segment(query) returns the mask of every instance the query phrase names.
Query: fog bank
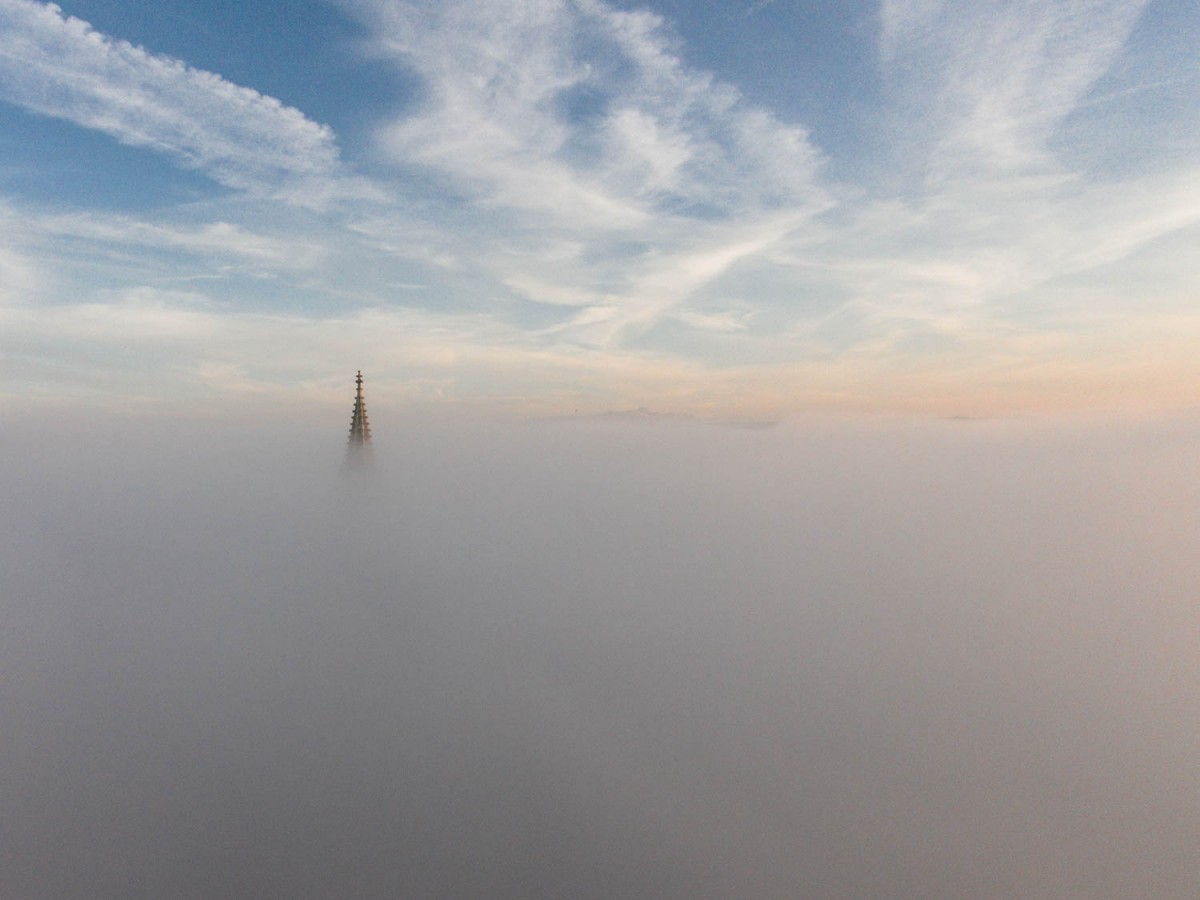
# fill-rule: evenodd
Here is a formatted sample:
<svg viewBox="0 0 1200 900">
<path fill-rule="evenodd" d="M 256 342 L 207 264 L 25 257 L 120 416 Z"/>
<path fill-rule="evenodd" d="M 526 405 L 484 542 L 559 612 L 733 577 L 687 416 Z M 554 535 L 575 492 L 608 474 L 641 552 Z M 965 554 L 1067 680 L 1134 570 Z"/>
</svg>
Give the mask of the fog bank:
<svg viewBox="0 0 1200 900">
<path fill-rule="evenodd" d="M 1194 897 L 1200 887 L 1200 606 L 1200 421 L 1183 417 L 1114 422 L 925 422 L 806 419 L 754 431 L 677 422 L 568 421 L 519 424 L 394 421 L 373 409 L 374 471 L 343 472 L 341 427 L 5 423 L 0 451 L 0 722 L 0 895 L 25 898 L 144 897 Z"/>
</svg>

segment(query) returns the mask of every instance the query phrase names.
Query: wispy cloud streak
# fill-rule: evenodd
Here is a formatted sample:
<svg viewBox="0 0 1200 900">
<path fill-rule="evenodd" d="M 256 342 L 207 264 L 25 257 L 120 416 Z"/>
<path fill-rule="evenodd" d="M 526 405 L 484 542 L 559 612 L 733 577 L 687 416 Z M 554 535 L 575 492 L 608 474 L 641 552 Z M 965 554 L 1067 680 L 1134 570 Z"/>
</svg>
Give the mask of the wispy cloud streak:
<svg viewBox="0 0 1200 900">
<path fill-rule="evenodd" d="M 639 224 L 650 214 L 735 215 L 749 208 L 822 204 L 825 197 L 814 181 L 820 160 L 802 128 L 785 125 L 744 100 L 734 88 L 687 68 L 672 49 L 663 21 L 650 13 L 619 11 L 598 0 L 514 3 L 448 2 L 437 6 L 361 1 L 351 7 L 373 25 L 380 48 L 412 65 L 425 81 L 429 95 L 424 109 L 387 127 L 381 135 L 383 147 L 397 162 L 428 164 L 468 187 L 485 202 L 552 214 L 570 225 L 605 228 Z"/>
<path fill-rule="evenodd" d="M 0 0 L 0 98 L 35 112 L 65 120 L 112 135 L 123 143 L 162 151 L 230 187 L 262 193 L 279 193 L 297 179 L 324 179 L 336 170 L 339 157 L 332 132 L 277 100 L 172 59 L 102 35 L 81 20 L 64 15 L 59 7 L 23 0 Z"/>
<path fill-rule="evenodd" d="M 935 174 L 947 175 L 964 168 L 978 176 L 978 170 L 1018 170 L 1048 163 L 1046 143 L 1055 127 L 1075 108 L 1120 51 L 1147 0 L 1025 0 L 1019 3 L 990 0 L 965 5 L 941 0 L 886 0 L 882 7 L 882 54 L 908 113 L 934 140 L 931 162 Z"/>
<path fill-rule="evenodd" d="M 124 216 L 104 216 L 93 214 L 71 214 L 35 217 L 30 222 L 31 230 L 46 237 L 79 239 L 95 246 L 112 246 L 132 248 L 136 250 L 162 250 L 202 257 L 229 257 L 282 269 L 304 269 L 316 266 L 323 254 L 323 249 L 318 242 L 285 239 L 251 231 L 237 224 L 221 221 L 189 226 L 180 226 Z"/>
</svg>

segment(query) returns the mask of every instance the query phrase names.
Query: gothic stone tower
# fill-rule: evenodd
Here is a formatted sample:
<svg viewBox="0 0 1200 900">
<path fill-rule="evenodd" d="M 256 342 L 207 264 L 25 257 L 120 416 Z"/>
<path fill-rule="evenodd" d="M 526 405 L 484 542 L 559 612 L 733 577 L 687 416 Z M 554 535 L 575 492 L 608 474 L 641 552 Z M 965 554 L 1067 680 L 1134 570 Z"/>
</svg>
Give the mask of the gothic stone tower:
<svg viewBox="0 0 1200 900">
<path fill-rule="evenodd" d="M 370 448 L 371 434 L 363 393 L 363 377 L 360 369 L 357 374 L 356 381 L 356 394 L 349 434 L 347 457 L 348 463 L 356 463 L 362 461 Z"/>
</svg>

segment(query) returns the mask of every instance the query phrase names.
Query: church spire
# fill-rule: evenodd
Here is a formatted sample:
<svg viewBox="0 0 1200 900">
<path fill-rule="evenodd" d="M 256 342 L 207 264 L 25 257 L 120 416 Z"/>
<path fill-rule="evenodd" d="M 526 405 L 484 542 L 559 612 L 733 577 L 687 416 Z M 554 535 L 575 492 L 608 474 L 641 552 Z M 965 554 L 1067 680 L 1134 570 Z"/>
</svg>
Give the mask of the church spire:
<svg viewBox="0 0 1200 900">
<path fill-rule="evenodd" d="M 356 383 L 356 395 L 349 434 L 348 453 L 353 454 L 365 449 L 371 443 L 371 433 L 363 393 L 363 378 L 361 370 L 357 372 Z"/>
</svg>

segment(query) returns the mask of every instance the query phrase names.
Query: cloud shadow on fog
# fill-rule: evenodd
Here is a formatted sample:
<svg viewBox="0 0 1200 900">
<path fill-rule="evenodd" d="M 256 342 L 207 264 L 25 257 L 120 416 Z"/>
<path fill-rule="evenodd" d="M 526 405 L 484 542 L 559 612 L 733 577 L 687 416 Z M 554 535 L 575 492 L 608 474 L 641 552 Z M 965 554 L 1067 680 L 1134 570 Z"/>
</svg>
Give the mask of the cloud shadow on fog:
<svg viewBox="0 0 1200 900">
<path fill-rule="evenodd" d="M 160 426 L 5 429 L 3 492 L 3 805 L 8 812 L 0 859 L 6 891 L 22 897 L 263 895 L 268 896 L 1186 896 L 1200 880 L 1192 851 L 1198 829 L 1195 569 L 1195 422 L 891 423 L 808 419 L 765 430 L 717 429 L 691 423 L 559 422 L 528 425 L 406 423 L 378 436 L 373 476 L 346 477 L 336 436 L 313 430 Z"/>
</svg>

